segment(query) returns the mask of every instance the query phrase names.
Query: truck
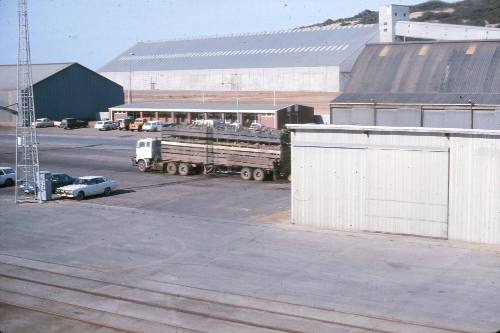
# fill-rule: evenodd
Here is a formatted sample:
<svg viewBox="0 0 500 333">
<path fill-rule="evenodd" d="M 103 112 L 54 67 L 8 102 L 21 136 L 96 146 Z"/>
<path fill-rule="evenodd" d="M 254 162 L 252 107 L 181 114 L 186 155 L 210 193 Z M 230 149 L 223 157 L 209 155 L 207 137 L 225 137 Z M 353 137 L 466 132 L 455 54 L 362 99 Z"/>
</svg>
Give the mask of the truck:
<svg viewBox="0 0 500 333">
<path fill-rule="evenodd" d="M 136 118 L 133 123 L 130 124 L 129 127 L 130 130 L 133 131 L 137 130 L 138 131 L 142 131 L 143 124 L 144 125 L 147 121 L 147 119 L 145 118 Z"/>
<path fill-rule="evenodd" d="M 168 127 L 162 129 L 161 138 L 151 138 L 141 139 L 137 141 L 135 157 L 132 157 L 132 163 L 142 172 L 157 170 L 172 175 L 178 174 L 184 176 L 200 173 L 208 174 L 219 173 L 239 173 L 242 179 L 262 181 L 271 177 L 276 180 L 290 176 L 290 133 L 285 130 L 270 130 L 258 132 L 249 130 L 220 129 L 211 127 Z"/>
</svg>

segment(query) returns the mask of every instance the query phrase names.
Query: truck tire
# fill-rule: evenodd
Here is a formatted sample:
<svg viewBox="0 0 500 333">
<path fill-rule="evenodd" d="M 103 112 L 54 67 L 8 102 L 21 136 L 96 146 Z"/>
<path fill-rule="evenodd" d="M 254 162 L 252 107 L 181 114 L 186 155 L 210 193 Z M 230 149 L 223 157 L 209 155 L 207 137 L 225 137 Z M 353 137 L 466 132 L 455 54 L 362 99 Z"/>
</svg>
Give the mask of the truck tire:
<svg viewBox="0 0 500 333">
<path fill-rule="evenodd" d="M 189 164 L 185 163 L 180 163 L 179 166 L 178 171 L 181 176 L 185 176 L 189 175 L 191 170 L 191 166 Z"/>
<path fill-rule="evenodd" d="M 143 160 L 139 160 L 137 164 L 138 166 L 139 171 L 144 172 L 146 172 L 148 169 L 146 165 L 146 162 Z"/>
<path fill-rule="evenodd" d="M 166 168 L 166 172 L 171 175 L 176 175 L 178 171 L 177 164 L 173 162 L 168 162 Z"/>
<path fill-rule="evenodd" d="M 257 168 L 253 170 L 253 179 L 257 181 L 264 181 L 266 176 L 266 174 L 264 170 L 260 168 Z"/>
<path fill-rule="evenodd" d="M 241 168 L 240 175 L 243 180 L 252 180 L 253 176 L 253 171 L 252 169 L 248 167 Z"/>
</svg>

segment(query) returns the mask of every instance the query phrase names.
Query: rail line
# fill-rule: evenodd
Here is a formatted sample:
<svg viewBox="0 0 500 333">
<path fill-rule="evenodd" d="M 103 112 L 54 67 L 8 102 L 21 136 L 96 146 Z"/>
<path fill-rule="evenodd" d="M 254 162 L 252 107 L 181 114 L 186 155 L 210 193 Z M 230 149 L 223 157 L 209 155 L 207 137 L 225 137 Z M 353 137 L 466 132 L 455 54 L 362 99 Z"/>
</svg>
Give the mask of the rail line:
<svg viewBox="0 0 500 333">
<path fill-rule="evenodd" d="M 309 306 L 235 294 L 227 294 L 260 302 L 270 302 L 276 305 L 299 307 L 306 312 L 320 312 L 316 315 L 307 315 L 266 309 L 266 308 L 220 301 L 203 297 L 134 286 L 129 284 L 112 282 L 103 279 L 86 277 L 19 265 L 0 261 L 0 265 L 5 265 L 25 271 L 21 274 L 5 273 L 0 273 L 1 278 L 33 284 L 42 288 L 54 288 L 58 290 L 82 293 L 89 296 L 103 298 L 113 301 L 125 302 L 207 319 L 236 324 L 266 331 L 300 333 L 308 332 L 308 330 L 296 329 L 283 324 L 290 321 L 301 322 L 311 325 L 327 326 L 358 331 L 384 333 L 407 331 L 421 332 L 422 330 L 446 333 L 444 332 L 470 333 L 467 331 L 388 318 L 379 317 Z M 93 290 L 87 290 L 83 287 L 71 286 L 71 280 L 77 280 L 77 285 L 83 285 L 87 282 L 97 283 L 100 287 L 115 287 L 135 292 L 154 293 L 151 295 L 170 297 L 173 301 L 193 301 L 193 306 L 186 306 L 182 307 L 162 304 L 148 300 L 146 301 L 131 297 L 113 295 L 108 292 Z M 69 283 L 54 283 L 49 281 L 57 277 L 62 280 L 69 279 Z M 35 297 L 49 301 L 62 303 L 57 300 L 26 294 L 25 296 Z M 339 317 L 345 317 L 340 320 L 326 319 L 323 315 L 328 315 Z M 187 330 L 191 328 L 162 323 L 160 324 Z M 274 321 L 283 323 L 279 325 L 270 324 Z M 85 308 L 80 305 L 71 304 L 75 306 Z M 268 323 L 265 322 L 262 318 L 267 318 Z M 364 322 L 366 324 L 356 323 L 356 321 Z M 155 322 L 147 319 L 141 319 L 150 322 Z M 41 274 L 46 276 L 35 278 Z M 68 319 L 76 319 L 68 315 Z M 238 309 L 241 313 L 238 319 Z M 216 292 L 224 296 L 225 293 Z M 194 289 L 205 290 L 197 288 L 187 287 Z M 13 292 L 0 288 L 7 292 Z M 200 307 L 207 310 L 199 310 Z M 1 298 L 0 302 L 5 303 Z M 103 311 L 98 309 L 94 311 Z"/>
</svg>

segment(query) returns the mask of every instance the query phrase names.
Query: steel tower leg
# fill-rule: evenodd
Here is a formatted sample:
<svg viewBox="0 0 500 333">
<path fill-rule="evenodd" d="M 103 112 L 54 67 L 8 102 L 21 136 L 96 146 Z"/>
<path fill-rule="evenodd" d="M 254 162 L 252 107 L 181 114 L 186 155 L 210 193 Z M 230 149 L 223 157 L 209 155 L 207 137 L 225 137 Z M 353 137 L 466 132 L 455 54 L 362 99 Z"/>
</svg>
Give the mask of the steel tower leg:
<svg viewBox="0 0 500 333">
<path fill-rule="evenodd" d="M 19 29 L 18 52 L 18 114 L 16 128 L 16 175 L 15 202 L 37 201 L 41 203 L 41 199 L 38 194 L 39 182 L 39 170 L 38 147 L 36 128 L 34 124 L 35 120 L 35 112 L 33 92 L 30 49 L 27 8 L 27 0 L 18 0 Z M 23 183 L 27 185 L 33 185 L 34 193 L 21 191 L 19 187 Z"/>
</svg>

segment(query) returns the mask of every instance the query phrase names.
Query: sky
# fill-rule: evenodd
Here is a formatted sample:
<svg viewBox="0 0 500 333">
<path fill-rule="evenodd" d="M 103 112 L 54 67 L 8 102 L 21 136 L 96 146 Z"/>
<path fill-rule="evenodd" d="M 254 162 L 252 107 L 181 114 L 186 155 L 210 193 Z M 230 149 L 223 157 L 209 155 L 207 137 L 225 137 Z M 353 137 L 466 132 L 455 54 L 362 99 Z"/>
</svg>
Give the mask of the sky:
<svg viewBox="0 0 500 333">
<path fill-rule="evenodd" d="M 365 9 L 376 10 L 382 2 L 373 0 L 187 0 L 28 0 L 28 13 L 32 63 L 79 62 L 95 71 L 139 41 L 249 32 L 271 31 L 294 28 L 321 22 L 329 18 L 333 19 L 352 16 Z M 17 47 L 18 31 L 17 0 L 0 0 L 0 64 L 17 64 Z M 423 1 L 401 0 L 398 4 L 415 4 Z"/>
</svg>

